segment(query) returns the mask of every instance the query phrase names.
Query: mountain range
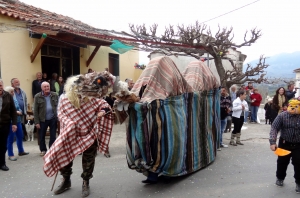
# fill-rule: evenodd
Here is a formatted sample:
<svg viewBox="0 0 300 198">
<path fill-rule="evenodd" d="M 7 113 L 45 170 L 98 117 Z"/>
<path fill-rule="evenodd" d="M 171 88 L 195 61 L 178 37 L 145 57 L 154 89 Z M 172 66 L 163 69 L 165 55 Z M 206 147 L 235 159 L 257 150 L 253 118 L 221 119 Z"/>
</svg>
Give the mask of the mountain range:
<svg viewBox="0 0 300 198">
<path fill-rule="evenodd" d="M 283 53 L 272 56 L 266 59 L 266 63 L 270 65 L 266 70 L 267 74 L 267 77 L 273 78 L 277 78 L 281 77 L 286 78 L 295 78 L 295 73 L 293 73 L 293 70 L 300 68 L 300 51 L 296 51 L 298 52 L 288 53 Z M 258 62 L 258 60 L 254 60 L 254 61 L 247 62 L 253 66 L 255 66 Z M 247 66 L 245 63 L 244 68 L 244 70 Z"/>
</svg>

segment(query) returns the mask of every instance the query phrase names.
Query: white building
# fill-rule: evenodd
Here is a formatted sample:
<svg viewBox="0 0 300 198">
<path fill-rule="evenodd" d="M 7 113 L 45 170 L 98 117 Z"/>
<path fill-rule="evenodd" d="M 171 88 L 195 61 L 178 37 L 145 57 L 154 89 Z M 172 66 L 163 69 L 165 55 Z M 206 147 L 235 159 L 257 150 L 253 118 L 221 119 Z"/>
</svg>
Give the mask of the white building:
<svg viewBox="0 0 300 198">
<path fill-rule="evenodd" d="M 294 72 L 296 75 L 295 80 L 296 78 L 295 83 L 295 87 L 296 87 L 300 88 L 300 68 L 296 69 L 295 68 Z M 298 88 L 297 90 L 297 94 L 296 92 L 295 97 L 299 97 L 300 95 L 300 91 Z"/>
</svg>

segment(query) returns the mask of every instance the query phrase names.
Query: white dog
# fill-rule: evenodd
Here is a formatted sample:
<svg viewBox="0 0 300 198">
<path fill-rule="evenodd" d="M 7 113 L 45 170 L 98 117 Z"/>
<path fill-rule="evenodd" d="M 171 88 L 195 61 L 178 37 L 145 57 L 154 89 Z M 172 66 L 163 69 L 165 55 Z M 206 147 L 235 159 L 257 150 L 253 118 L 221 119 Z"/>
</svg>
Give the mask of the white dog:
<svg viewBox="0 0 300 198">
<path fill-rule="evenodd" d="M 31 124 L 30 121 L 33 122 L 30 120 L 28 120 L 27 124 L 25 124 L 26 129 L 28 138 L 27 142 L 28 141 L 34 141 L 34 132 L 33 134 L 34 128 L 34 124 Z"/>
</svg>

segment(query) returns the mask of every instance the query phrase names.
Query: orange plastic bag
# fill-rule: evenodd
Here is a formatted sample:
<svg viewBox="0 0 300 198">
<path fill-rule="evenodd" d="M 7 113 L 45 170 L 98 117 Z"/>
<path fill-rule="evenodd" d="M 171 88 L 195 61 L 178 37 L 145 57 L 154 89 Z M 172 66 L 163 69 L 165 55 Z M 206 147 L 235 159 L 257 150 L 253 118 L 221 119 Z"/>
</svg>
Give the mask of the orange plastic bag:
<svg viewBox="0 0 300 198">
<path fill-rule="evenodd" d="M 274 152 L 276 155 L 281 156 L 285 156 L 291 153 L 292 152 L 281 148 L 277 148 Z"/>
</svg>

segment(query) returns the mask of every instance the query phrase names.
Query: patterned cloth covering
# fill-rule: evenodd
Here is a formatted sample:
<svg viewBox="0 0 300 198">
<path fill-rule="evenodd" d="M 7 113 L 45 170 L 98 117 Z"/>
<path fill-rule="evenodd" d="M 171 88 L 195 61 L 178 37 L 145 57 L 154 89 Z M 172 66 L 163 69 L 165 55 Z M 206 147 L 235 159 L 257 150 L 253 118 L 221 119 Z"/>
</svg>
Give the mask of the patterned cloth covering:
<svg viewBox="0 0 300 198">
<path fill-rule="evenodd" d="M 184 77 L 190 86 L 192 86 L 193 90 L 196 91 L 211 90 L 220 86 L 216 78 L 208 67 L 201 61 L 193 61 L 188 64 L 188 65 L 184 71 L 183 74 Z"/>
<path fill-rule="evenodd" d="M 129 109 L 129 124 L 127 134 L 127 160 L 129 168 L 145 173 L 149 171 L 168 176 L 181 176 L 198 170 L 208 165 L 215 160 L 217 145 L 219 140 L 220 124 L 220 93 L 218 89 L 208 91 L 189 93 L 176 96 L 170 97 L 165 100 L 153 100 L 150 104 L 144 103 L 135 103 L 133 107 Z"/>
<path fill-rule="evenodd" d="M 108 73 L 98 73 L 94 72 L 94 73 L 72 77 L 69 78 L 65 86 L 66 93 L 61 96 L 58 107 L 58 118 L 60 122 L 60 134 L 50 148 L 44 157 L 44 167 L 43 167 L 45 174 L 49 177 L 53 176 L 58 170 L 67 165 L 79 154 L 83 152 L 91 146 L 97 138 L 98 150 L 102 153 L 108 152 L 108 147 L 111 135 L 114 119 L 113 114 L 109 112 L 110 106 L 105 100 L 98 98 L 107 92 L 107 88 L 112 85 L 113 81 L 112 76 Z M 98 118 L 96 114 L 104 110 L 104 111 L 108 111 L 103 117 Z"/>
<path fill-rule="evenodd" d="M 170 96 L 180 95 L 184 93 L 188 93 L 193 91 L 189 84 L 186 81 L 172 60 L 168 57 L 156 57 L 150 61 L 146 68 L 142 73 L 137 81 L 131 91 L 138 96 L 140 91 L 141 87 L 147 85 L 141 98 L 140 102 L 150 102 L 156 99 L 165 99 Z"/>
<path fill-rule="evenodd" d="M 129 168 L 146 173 L 149 171 L 168 176 L 179 176 L 194 172 L 206 166 L 215 160 L 217 145 L 219 140 L 220 126 L 220 93 L 219 89 L 214 89 L 217 85 L 216 80 L 209 69 L 204 68 L 196 62 L 190 65 L 186 70 L 187 78 L 184 78 L 170 58 L 166 57 L 158 57 L 151 61 L 135 84 L 132 90 L 138 96 L 141 87 L 147 85 L 142 96 L 141 101 L 130 105 L 128 110 L 129 118 L 127 133 L 127 160 Z M 187 82 L 191 76 L 190 86 Z M 201 75 L 198 80 L 197 75 Z M 194 76 L 191 72 L 195 72 Z"/>
</svg>

